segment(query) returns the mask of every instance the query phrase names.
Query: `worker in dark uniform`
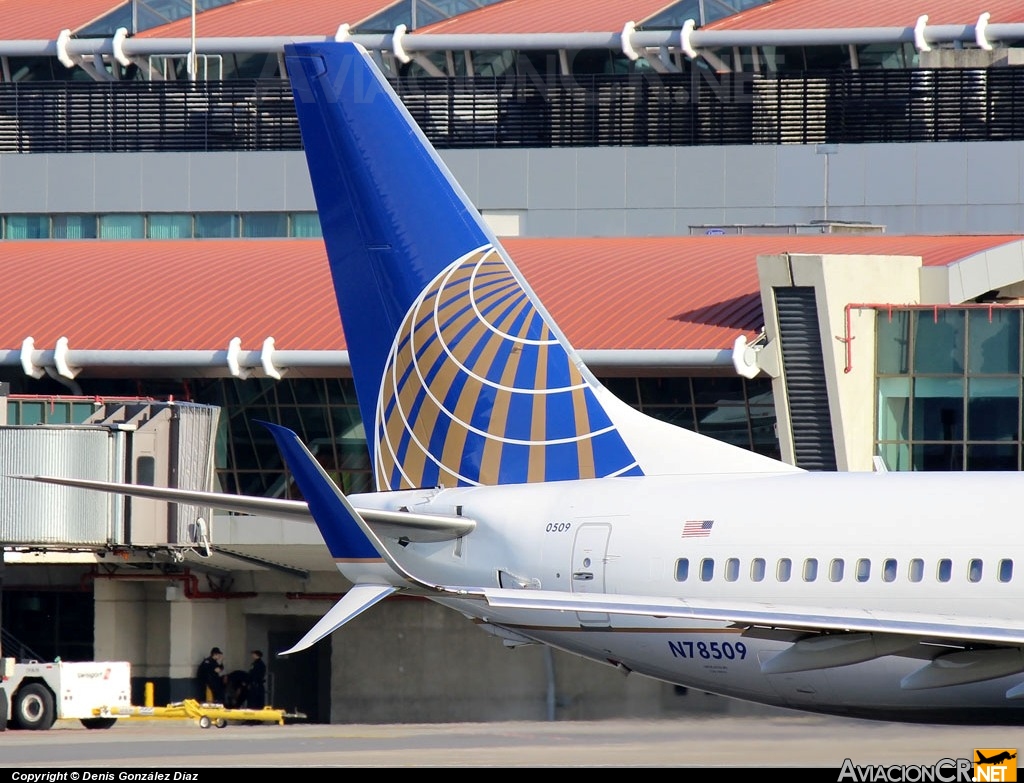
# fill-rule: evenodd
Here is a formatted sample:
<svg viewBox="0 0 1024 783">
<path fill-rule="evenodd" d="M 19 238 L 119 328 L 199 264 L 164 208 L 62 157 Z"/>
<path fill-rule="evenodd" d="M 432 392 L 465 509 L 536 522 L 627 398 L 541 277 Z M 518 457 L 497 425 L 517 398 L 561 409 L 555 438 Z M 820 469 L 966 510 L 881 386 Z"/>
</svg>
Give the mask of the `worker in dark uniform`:
<svg viewBox="0 0 1024 783">
<path fill-rule="evenodd" d="M 246 703 L 249 709 L 261 709 L 265 706 L 266 698 L 266 678 L 267 670 L 262 651 L 257 649 L 251 652 L 252 660 L 248 676 Z"/>
<path fill-rule="evenodd" d="M 223 652 L 217 647 L 213 647 L 209 656 L 205 658 L 198 667 L 197 678 L 199 693 L 199 700 L 204 703 L 208 702 L 220 704 L 225 704 L 225 685 L 223 669 Z"/>
</svg>

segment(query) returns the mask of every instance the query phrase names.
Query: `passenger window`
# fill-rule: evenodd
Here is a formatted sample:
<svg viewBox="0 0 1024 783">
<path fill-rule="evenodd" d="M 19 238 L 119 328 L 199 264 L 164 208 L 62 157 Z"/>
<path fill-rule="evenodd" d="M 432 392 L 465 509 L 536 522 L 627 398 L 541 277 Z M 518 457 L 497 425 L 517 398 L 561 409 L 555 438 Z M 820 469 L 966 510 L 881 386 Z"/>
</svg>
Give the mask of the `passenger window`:
<svg viewBox="0 0 1024 783">
<path fill-rule="evenodd" d="M 968 570 L 968 578 L 970 582 L 975 583 L 979 582 L 982 577 L 983 570 L 982 559 L 974 558 L 969 561 Z"/>
<path fill-rule="evenodd" d="M 688 577 L 689 563 L 688 558 L 681 558 L 676 561 L 675 577 L 676 581 L 686 581 Z"/>
<path fill-rule="evenodd" d="M 913 558 L 909 564 L 909 578 L 911 582 L 921 582 L 923 578 L 924 568 L 923 560 L 919 558 Z"/>
<path fill-rule="evenodd" d="M 857 561 L 856 580 L 859 582 L 867 582 L 870 576 L 871 566 L 870 560 L 866 558 L 862 558 Z"/>
<path fill-rule="evenodd" d="M 791 576 L 792 564 L 790 558 L 782 558 L 778 561 L 777 568 L 777 578 L 779 582 L 788 582 Z"/>
<path fill-rule="evenodd" d="M 739 569 L 739 560 L 736 558 L 730 558 L 726 560 L 725 569 L 725 577 L 726 581 L 733 582 L 738 579 Z"/>
<path fill-rule="evenodd" d="M 754 558 L 751 562 L 751 570 L 750 577 L 752 581 L 759 582 L 764 579 L 766 570 L 766 564 L 764 558 Z"/>
<path fill-rule="evenodd" d="M 937 571 L 937 577 L 939 582 L 947 582 L 950 580 L 952 571 L 952 565 L 951 560 L 947 558 L 944 558 L 939 561 Z"/>
<path fill-rule="evenodd" d="M 883 561 L 882 579 L 886 582 L 891 582 L 895 580 L 897 573 L 897 561 L 891 557 Z"/>
<path fill-rule="evenodd" d="M 844 572 L 844 560 L 839 558 L 831 560 L 829 572 L 829 579 L 833 582 L 838 582 L 842 581 Z"/>
<path fill-rule="evenodd" d="M 804 563 L 803 570 L 803 580 L 810 582 L 815 581 L 817 576 L 818 562 L 816 558 L 807 558 Z"/>
<path fill-rule="evenodd" d="M 700 572 L 700 577 L 701 581 L 711 581 L 714 575 L 714 558 L 705 558 L 701 561 Z"/>
<path fill-rule="evenodd" d="M 1002 559 L 999 564 L 998 578 L 1000 582 L 1010 582 L 1012 578 L 1013 566 L 1013 561 L 1010 559 Z"/>
</svg>

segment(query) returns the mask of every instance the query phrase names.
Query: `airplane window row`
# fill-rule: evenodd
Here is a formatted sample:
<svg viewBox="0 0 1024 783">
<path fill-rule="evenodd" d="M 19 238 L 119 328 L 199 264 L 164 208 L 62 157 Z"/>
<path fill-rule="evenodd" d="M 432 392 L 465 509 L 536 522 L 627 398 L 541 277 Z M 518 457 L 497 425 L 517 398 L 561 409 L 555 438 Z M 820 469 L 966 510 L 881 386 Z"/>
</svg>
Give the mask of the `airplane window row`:
<svg viewBox="0 0 1024 783">
<path fill-rule="evenodd" d="M 850 577 L 857 582 L 868 582 L 872 579 L 873 563 L 869 558 L 858 558 L 850 564 Z M 847 564 L 843 558 L 834 558 L 828 562 L 823 575 L 829 582 L 842 582 L 847 576 Z M 906 579 L 917 584 L 926 578 L 925 560 L 921 558 L 911 558 L 906 565 Z M 726 582 L 735 582 L 741 578 L 741 560 L 732 556 L 721 563 L 721 574 Z M 760 582 L 769 578 L 767 560 L 758 557 L 750 560 L 748 573 L 750 582 Z M 714 581 L 716 572 L 716 559 L 711 557 L 701 559 L 696 564 L 696 577 L 703 582 Z M 774 577 L 776 582 L 789 582 L 794 573 L 794 561 L 789 558 L 779 558 L 774 565 Z M 939 582 L 950 582 L 954 575 L 953 560 L 943 557 L 935 563 L 934 579 Z M 808 583 L 819 579 L 819 560 L 815 558 L 805 558 L 799 568 L 800 577 Z M 895 582 L 899 574 L 898 561 L 894 558 L 887 558 L 881 562 L 879 571 L 882 582 Z M 967 561 L 964 575 L 969 582 L 976 583 L 981 581 L 984 571 L 983 559 L 972 558 Z M 996 566 L 996 578 L 1002 583 L 1011 582 L 1014 562 L 1010 559 L 1001 559 Z M 681 558 L 676 561 L 675 574 L 676 581 L 687 581 L 690 577 L 690 558 Z"/>
</svg>

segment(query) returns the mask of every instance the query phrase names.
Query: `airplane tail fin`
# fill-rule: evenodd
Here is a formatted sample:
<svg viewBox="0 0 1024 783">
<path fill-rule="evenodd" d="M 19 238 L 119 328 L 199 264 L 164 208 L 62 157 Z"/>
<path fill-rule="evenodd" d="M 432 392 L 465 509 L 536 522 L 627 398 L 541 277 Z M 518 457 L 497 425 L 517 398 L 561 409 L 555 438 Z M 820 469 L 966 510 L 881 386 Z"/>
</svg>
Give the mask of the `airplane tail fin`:
<svg viewBox="0 0 1024 783">
<path fill-rule="evenodd" d="M 306 649 L 397 590 L 389 581 L 397 573 L 392 567 L 393 562 L 383 546 L 344 495 L 292 430 L 267 422 L 259 422 L 270 431 L 302 494 L 326 544 L 339 569 L 354 585 L 295 645 L 277 654 L 286 655 Z"/>
<path fill-rule="evenodd" d="M 584 365 L 364 49 L 351 42 L 286 45 L 286 61 L 367 436 L 378 489 L 516 483 L 610 476 L 631 476 L 654 472 L 784 470 L 789 466 L 643 416 L 611 395 Z M 682 449 L 665 445 L 682 439 Z"/>
</svg>

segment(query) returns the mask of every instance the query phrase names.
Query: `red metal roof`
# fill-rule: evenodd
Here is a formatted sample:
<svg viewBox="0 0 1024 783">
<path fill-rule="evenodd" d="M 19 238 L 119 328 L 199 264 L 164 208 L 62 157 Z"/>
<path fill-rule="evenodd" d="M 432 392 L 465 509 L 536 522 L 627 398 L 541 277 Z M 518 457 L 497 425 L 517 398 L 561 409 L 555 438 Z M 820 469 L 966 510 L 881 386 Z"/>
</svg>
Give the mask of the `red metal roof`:
<svg viewBox="0 0 1024 783">
<path fill-rule="evenodd" d="M 588 0 L 560 0 L 556 3 L 549 0 L 502 0 L 489 6 L 475 10 L 421 28 L 416 32 L 454 34 L 501 33 L 511 34 L 524 33 L 619 32 L 628 21 L 639 23 L 674 4 L 679 0 L 608 0 L 598 3 Z"/>
<path fill-rule="evenodd" d="M 755 337 L 763 324 L 755 257 L 761 254 L 796 253 L 876 254 L 921 256 L 925 265 L 944 265 L 988 248 L 1022 238 L 1017 236 L 974 236 L 799 235 L 780 236 L 548 239 L 505 240 L 504 245 L 575 348 L 579 349 L 729 349 L 739 334 Z"/>
<path fill-rule="evenodd" d="M 987 0 L 973 4 L 964 0 L 904 0 L 900 3 L 889 0 L 859 0 L 852 2 L 845 0 L 776 0 L 706 25 L 703 29 L 718 30 L 814 29 L 823 28 L 898 27 L 913 28 L 920 15 L 928 15 L 928 25 L 974 25 L 983 12 L 991 13 L 990 23 L 1011 23 L 1024 22 L 1024 4 L 1017 0 Z"/>
<path fill-rule="evenodd" d="M 72 33 L 121 6 L 126 4 L 127 0 L 76 0 L 72 2 L 46 2 L 42 0 L 0 0 L 0 38 L 7 40 L 55 40 L 63 29 L 69 29 Z"/>
<path fill-rule="evenodd" d="M 51 349 L 63 335 L 73 350 L 226 350 L 232 338 L 241 337 L 243 350 L 256 350 L 272 335 L 279 350 L 339 350 L 345 345 L 321 240 L 267 240 L 1 241 L 0 250 L 5 289 L 18 295 L 5 298 L 0 327 L 0 349 L 17 350 L 30 335 L 37 349 Z M 757 254 L 791 252 L 904 255 L 922 256 L 926 265 L 943 265 L 1024 236 L 799 236 L 623 238 L 507 239 L 505 246 L 566 335 L 577 349 L 727 349 L 739 333 L 753 338 L 762 324 L 756 265 Z"/>
<path fill-rule="evenodd" d="M 198 13 L 196 21 L 197 37 L 333 36 L 343 23 L 356 28 L 357 24 L 395 4 L 396 0 L 237 0 L 236 2 Z M 189 37 L 191 33 L 191 18 L 187 17 L 167 24 L 152 28 L 138 34 L 138 38 L 172 38 Z"/>
</svg>

